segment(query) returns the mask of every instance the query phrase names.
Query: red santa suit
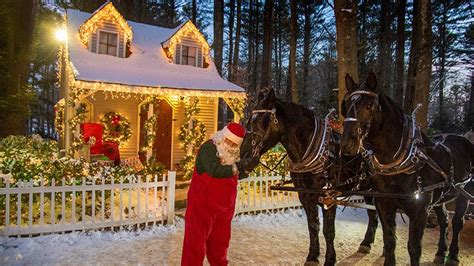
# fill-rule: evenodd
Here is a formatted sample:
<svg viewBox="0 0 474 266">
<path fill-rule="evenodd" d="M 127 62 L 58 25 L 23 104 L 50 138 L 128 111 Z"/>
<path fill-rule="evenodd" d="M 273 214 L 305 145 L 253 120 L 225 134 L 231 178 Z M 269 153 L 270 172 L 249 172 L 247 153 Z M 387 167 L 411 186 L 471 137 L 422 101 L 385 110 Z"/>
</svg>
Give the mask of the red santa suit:
<svg viewBox="0 0 474 266">
<path fill-rule="evenodd" d="M 218 155 L 216 146 L 211 139 L 202 145 L 196 158 L 195 167 L 187 197 L 187 207 L 185 217 L 185 233 L 183 245 L 182 261 L 181 265 L 202 265 L 206 255 L 210 265 L 227 265 L 227 252 L 229 245 L 231 234 L 231 222 L 234 214 L 237 189 L 238 176 L 233 174 L 235 171 L 235 166 L 229 165 L 223 165 Z M 234 123 L 230 123 L 223 130 L 224 135 L 230 140 L 239 145 L 240 145 L 246 131 L 238 124 Z"/>
</svg>

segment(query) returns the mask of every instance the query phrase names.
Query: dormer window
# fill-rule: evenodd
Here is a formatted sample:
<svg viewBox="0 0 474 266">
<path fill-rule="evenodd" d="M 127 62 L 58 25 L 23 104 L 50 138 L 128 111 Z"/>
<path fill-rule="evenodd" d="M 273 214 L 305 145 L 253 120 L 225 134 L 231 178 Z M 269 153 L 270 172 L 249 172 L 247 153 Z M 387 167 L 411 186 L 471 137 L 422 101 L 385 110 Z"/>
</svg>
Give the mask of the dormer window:
<svg viewBox="0 0 474 266">
<path fill-rule="evenodd" d="M 197 66 L 197 49 L 198 51 L 197 47 L 182 45 L 182 51 L 181 56 L 182 54 L 181 63 L 181 64 L 186 65 Z"/>
<path fill-rule="evenodd" d="M 117 56 L 117 52 L 118 34 L 116 33 L 101 31 L 99 31 L 99 35 L 98 52 L 100 54 L 106 54 L 114 56 Z"/>
</svg>

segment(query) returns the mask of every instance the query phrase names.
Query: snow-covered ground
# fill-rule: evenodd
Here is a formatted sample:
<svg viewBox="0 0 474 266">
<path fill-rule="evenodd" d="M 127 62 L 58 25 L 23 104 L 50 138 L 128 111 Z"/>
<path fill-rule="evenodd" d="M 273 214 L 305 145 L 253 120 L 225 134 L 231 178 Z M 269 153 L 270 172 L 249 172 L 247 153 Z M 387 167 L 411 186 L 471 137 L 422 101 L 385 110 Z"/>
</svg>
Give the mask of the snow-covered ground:
<svg viewBox="0 0 474 266">
<path fill-rule="evenodd" d="M 160 226 L 149 230 L 126 232 L 106 232 L 74 233 L 62 235 L 50 235 L 31 238 L 0 238 L 0 265 L 18 265 L 22 264 L 35 265 L 45 264 L 80 265 L 155 264 L 178 265 L 180 261 L 184 222 L 181 218 L 177 218 L 175 226 Z M 304 263 L 309 245 L 305 213 L 301 210 L 292 210 L 282 213 L 238 216 L 233 223 L 233 232 L 229 254 L 229 260 L 232 265 L 300 265 Z M 382 250 L 382 233 L 379 229 L 370 255 L 355 253 L 364 235 L 367 221 L 366 212 L 360 209 L 347 208 L 343 212 L 339 211 L 336 227 L 336 246 L 338 265 L 383 265 Z M 460 260 L 463 265 L 474 265 L 474 220 L 468 220 L 460 237 Z M 409 259 L 406 244 L 408 233 L 408 227 L 398 215 L 397 220 L 397 262 L 402 265 L 409 264 Z M 438 228 L 426 229 L 423 245 L 422 265 L 429 265 L 435 254 L 438 235 Z M 322 262 L 324 259 L 325 246 L 322 231 L 320 235 Z"/>
</svg>

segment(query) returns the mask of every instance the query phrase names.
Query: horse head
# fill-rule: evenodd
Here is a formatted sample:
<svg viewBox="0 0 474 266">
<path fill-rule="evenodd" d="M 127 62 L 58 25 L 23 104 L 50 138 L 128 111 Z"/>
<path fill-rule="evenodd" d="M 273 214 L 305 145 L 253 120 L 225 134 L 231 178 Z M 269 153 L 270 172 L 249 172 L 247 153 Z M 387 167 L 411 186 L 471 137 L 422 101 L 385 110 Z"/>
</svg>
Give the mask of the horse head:
<svg viewBox="0 0 474 266">
<path fill-rule="evenodd" d="M 360 85 L 356 84 L 349 74 L 346 74 L 345 81 L 347 92 L 342 103 L 341 110 L 342 115 L 345 117 L 343 134 L 341 141 L 341 152 L 347 155 L 354 156 L 360 152 L 363 147 L 363 141 L 369 134 L 372 125 L 376 122 L 378 122 L 380 111 L 379 97 L 381 92 L 377 89 L 377 82 L 375 74 L 370 73 L 365 83 Z"/>
<path fill-rule="evenodd" d="M 267 89 L 259 92 L 257 96 L 257 101 L 246 124 L 247 133 L 241 147 L 241 159 L 259 159 L 264 153 L 274 146 L 280 141 L 281 131 L 279 122 L 277 117 L 276 102 L 277 100 L 273 89 Z M 253 160 L 252 161 L 246 170 L 252 170 L 258 163 Z"/>
</svg>

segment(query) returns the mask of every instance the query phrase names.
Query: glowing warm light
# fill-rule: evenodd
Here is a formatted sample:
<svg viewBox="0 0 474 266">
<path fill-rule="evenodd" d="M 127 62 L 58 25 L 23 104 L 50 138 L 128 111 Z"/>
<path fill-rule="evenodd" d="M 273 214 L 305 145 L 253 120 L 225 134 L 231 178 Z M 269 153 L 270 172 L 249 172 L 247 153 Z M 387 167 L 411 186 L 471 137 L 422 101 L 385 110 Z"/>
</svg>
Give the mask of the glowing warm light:
<svg viewBox="0 0 474 266">
<path fill-rule="evenodd" d="M 92 33 L 96 32 L 97 28 L 103 27 L 103 21 L 110 21 L 115 24 L 119 25 L 122 30 L 124 31 L 125 39 L 131 43 L 133 36 L 133 32 L 130 26 L 124 18 L 117 10 L 113 5 L 112 2 L 106 2 L 103 6 L 98 9 L 92 16 L 79 27 L 79 32 L 80 38 L 83 44 L 87 46 Z"/>
<path fill-rule="evenodd" d="M 203 56 L 206 57 L 209 55 L 210 47 L 203 35 L 191 21 L 187 21 L 172 37 L 163 43 L 163 47 L 168 47 L 168 49 L 166 50 L 168 57 L 172 58 L 173 54 L 174 54 L 176 49 L 176 45 L 182 42 L 182 38 L 186 36 L 190 35 L 199 40 L 202 45 Z"/>
<path fill-rule="evenodd" d="M 66 28 L 62 27 L 58 29 L 57 29 L 55 33 L 55 36 L 57 40 L 61 42 L 65 42 L 67 39 L 67 32 Z"/>
</svg>

